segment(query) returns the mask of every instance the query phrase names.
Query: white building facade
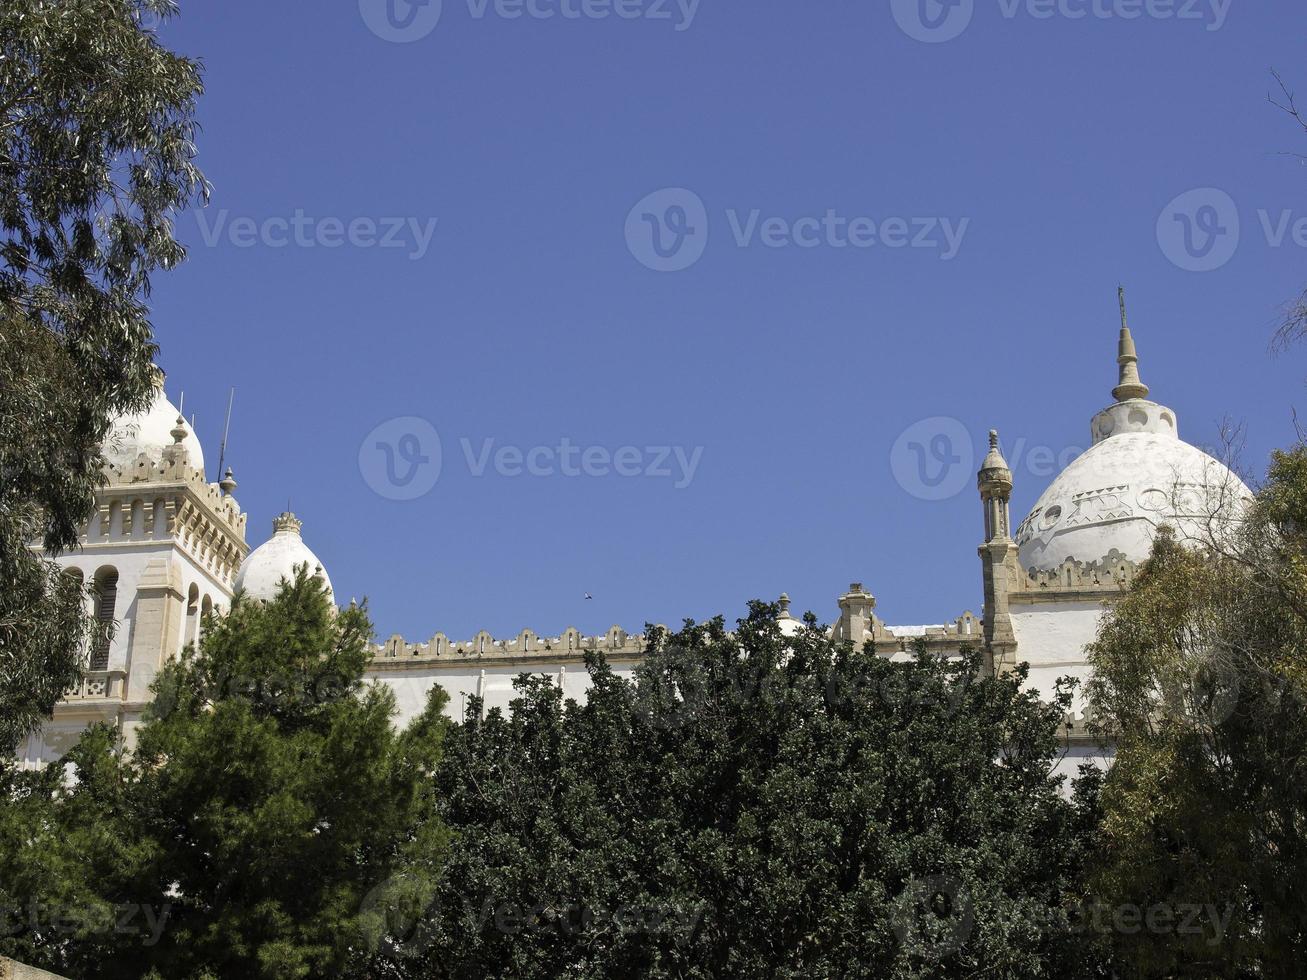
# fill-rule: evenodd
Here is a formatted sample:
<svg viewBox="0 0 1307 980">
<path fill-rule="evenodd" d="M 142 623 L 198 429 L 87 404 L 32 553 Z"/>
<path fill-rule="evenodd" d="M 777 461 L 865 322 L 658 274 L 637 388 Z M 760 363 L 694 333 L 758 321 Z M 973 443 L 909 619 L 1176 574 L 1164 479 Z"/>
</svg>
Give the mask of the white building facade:
<svg viewBox="0 0 1307 980">
<path fill-rule="evenodd" d="M 1147 555 L 1158 526 L 1169 524 L 1183 540 L 1202 541 L 1237 515 L 1251 494 L 1226 466 L 1180 439 L 1176 414 L 1148 397 L 1123 309 L 1114 402 L 1091 418 L 1092 446 L 1055 479 L 1015 530 L 1008 509 L 1014 480 L 994 434 L 978 476 L 984 530 L 980 553 L 984 601 L 982 616 L 966 611 L 941 626 L 888 626 L 876 613 L 876 599 L 858 583 L 838 599 L 832 636 L 901 657 L 920 639 L 936 655 L 957 656 L 964 647 L 980 648 L 994 671 L 1030 663 L 1029 686 L 1050 695 L 1061 676 L 1087 677 L 1086 648 L 1107 605 L 1120 596 Z M 163 665 L 199 638 L 205 616 L 225 612 L 238 588 L 258 599 L 269 599 L 299 565 L 331 584 L 323 564 L 304 542 L 301 522 L 289 513 L 276 517 L 271 538 L 250 553 L 230 469 L 219 483 L 207 483 L 200 445 L 159 384 L 149 411 L 116 422 L 104 448 L 108 479 L 97 495 L 97 512 L 83 529 L 81 549 L 57 559 L 70 572 L 95 585 L 95 615 L 117 625 L 112 641 L 91 652 L 85 679 L 58 706 L 52 720 L 20 748 L 21 764 L 38 767 L 62 756 L 89 722 L 107 721 L 121 728 L 124 747 L 132 747 L 153 680 Z M 617 674 L 630 677 L 644 654 L 644 638 L 615 626 L 601 636 L 584 636 L 572 627 L 550 637 L 527 630 L 508 640 L 482 633 L 460 642 L 439 633 L 421 643 L 394 636 L 376 647 L 368 677 L 395 690 L 401 726 L 421 711 L 433 686 L 446 689 L 450 717 L 461 718 L 469 696 L 480 696 L 486 709 L 509 707 L 514 677 L 527 672 L 552 677 L 568 697 L 583 699 L 590 682 L 583 663 L 586 650 L 602 650 Z M 1103 751 L 1089 735 L 1082 702 L 1067 720 L 1065 771 Z M 782 596 L 782 629 L 799 629 Z"/>
</svg>

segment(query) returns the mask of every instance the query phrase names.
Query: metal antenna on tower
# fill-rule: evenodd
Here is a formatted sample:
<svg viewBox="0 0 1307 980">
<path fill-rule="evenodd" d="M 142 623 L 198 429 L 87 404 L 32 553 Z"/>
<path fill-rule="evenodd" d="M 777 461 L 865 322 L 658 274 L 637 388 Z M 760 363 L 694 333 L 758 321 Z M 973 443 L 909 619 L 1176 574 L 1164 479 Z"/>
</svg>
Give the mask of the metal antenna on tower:
<svg viewBox="0 0 1307 980">
<path fill-rule="evenodd" d="M 220 447 L 220 452 L 218 468 L 218 472 L 220 475 L 224 472 L 223 467 L 228 438 L 235 389 L 234 386 L 230 389 L 229 400 L 224 427 L 224 431 Z"/>
</svg>

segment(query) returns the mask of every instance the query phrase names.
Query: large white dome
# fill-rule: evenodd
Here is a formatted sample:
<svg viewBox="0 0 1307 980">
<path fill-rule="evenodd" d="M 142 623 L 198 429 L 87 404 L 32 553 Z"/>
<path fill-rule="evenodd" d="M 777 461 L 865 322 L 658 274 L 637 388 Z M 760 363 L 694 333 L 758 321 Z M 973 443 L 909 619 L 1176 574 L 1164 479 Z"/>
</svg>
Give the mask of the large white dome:
<svg viewBox="0 0 1307 980">
<path fill-rule="evenodd" d="M 1045 491 L 1016 532 L 1020 564 L 1028 570 L 1056 568 L 1068 559 L 1095 563 L 1114 551 L 1135 562 L 1147 559 L 1158 526 L 1170 524 L 1180 540 L 1198 544 L 1225 533 L 1252 497 L 1250 491 L 1226 465 L 1179 439 L 1177 417 L 1172 410 L 1147 399 L 1149 387 L 1140 380 L 1136 347 L 1126 322 L 1124 294 L 1121 290 L 1122 324 L 1118 351 L 1119 383 L 1113 391 L 1116 402 L 1094 416 L 1091 425 L 1092 448 L 1072 462 Z"/>
<path fill-rule="evenodd" d="M 1089 562 L 1099 560 L 1114 549 L 1133 561 L 1147 559 L 1158 524 L 1170 523 L 1182 540 L 1205 540 L 1209 517 L 1218 517 L 1218 524 L 1230 520 L 1250 495 L 1242 481 L 1219 461 L 1174 436 L 1153 432 L 1125 432 L 1105 438 L 1070 464 L 1042 495 L 1016 533 L 1020 562 L 1026 569 L 1052 569 L 1068 558 Z"/>
<path fill-rule="evenodd" d="M 101 447 L 102 454 L 110 465 L 125 472 L 135 466 L 139 455 L 144 454 L 151 463 L 157 465 L 164 460 L 164 450 L 174 444 L 172 431 L 178 424 L 180 412 L 167 398 L 160 383 L 156 388 L 152 403 L 144 413 L 120 416 L 112 424 L 109 433 Z M 202 471 L 204 467 L 203 452 L 199 441 L 189 426 L 183 423 L 182 428 L 186 431 L 181 443 L 187 451 L 189 466 Z"/>
<path fill-rule="evenodd" d="M 329 600 L 333 597 L 330 580 L 317 556 L 306 546 L 301 536 L 301 523 L 292 513 L 283 513 L 273 520 L 274 533 L 271 538 L 248 555 L 238 573 L 235 585 L 238 590 L 243 589 L 250 597 L 264 601 L 272 600 L 276 595 L 283 580 L 293 580 L 298 566 L 306 566 L 309 574 L 318 576 L 326 586 Z"/>
</svg>

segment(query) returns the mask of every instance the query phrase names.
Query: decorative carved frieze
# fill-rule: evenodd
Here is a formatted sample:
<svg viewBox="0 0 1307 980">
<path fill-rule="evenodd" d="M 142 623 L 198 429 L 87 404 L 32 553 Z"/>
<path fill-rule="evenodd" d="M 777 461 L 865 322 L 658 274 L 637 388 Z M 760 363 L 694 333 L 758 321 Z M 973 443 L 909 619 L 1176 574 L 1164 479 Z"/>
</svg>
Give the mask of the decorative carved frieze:
<svg viewBox="0 0 1307 980">
<path fill-rule="evenodd" d="M 1069 558 L 1057 567 L 1049 569 L 1030 569 L 1023 584 L 1023 592 L 1055 591 L 1060 592 L 1081 590 L 1104 591 L 1119 591 L 1127 587 L 1137 574 L 1139 566 L 1115 548 L 1098 561 L 1084 562 Z"/>
<path fill-rule="evenodd" d="M 642 656 L 646 650 L 646 640 L 643 634 L 629 634 L 616 624 L 601 636 L 585 636 L 572 626 L 557 637 L 544 637 L 527 628 L 511 640 L 496 640 L 489 632 L 481 631 L 469 641 L 453 642 L 443 633 L 437 633 L 428 643 L 410 643 L 401 636 L 395 635 L 373 649 L 374 660 L 382 667 L 387 660 L 452 662 L 496 658 L 517 660 L 536 657 L 551 658 L 562 656 L 580 657 L 585 651 L 599 651 L 622 658 Z"/>
</svg>

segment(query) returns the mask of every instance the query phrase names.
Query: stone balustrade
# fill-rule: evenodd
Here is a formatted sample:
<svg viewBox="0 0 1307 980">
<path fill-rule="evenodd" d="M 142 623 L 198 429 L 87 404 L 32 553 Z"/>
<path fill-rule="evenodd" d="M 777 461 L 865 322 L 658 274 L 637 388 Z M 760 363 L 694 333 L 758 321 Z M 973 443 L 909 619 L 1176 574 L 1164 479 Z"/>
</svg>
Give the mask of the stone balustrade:
<svg viewBox="0 0 1307 980">
<path fill-rule="evenodd" d="M 125 689 L 126 672 L 119 670 L 106 670 L 102 671 L 90 671 L 83 674 L 77 685 L 63 696 L 65 701 L 74 702 L 97 700 L 121 700 Z"/>
</svg>

